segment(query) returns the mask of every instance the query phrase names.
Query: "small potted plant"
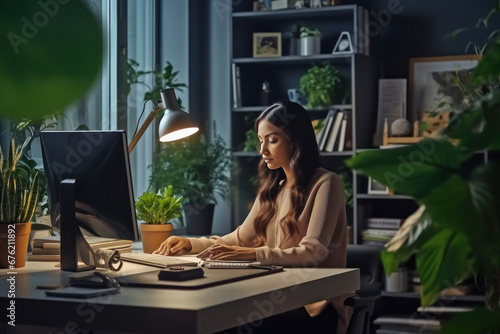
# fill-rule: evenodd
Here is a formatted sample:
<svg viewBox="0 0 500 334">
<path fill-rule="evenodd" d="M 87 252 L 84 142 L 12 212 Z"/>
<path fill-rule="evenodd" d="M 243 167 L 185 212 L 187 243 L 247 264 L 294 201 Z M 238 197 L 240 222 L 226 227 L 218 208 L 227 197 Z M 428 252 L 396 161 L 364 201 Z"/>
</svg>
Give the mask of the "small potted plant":
<svg viewBox="0 0 500 334">
<path fill-rule="evenodd" d="M 180 217 L 182 213 L 182 197 L 176 197 L 173 193 L 173 188 L 171 185 L 157 192 L 144 192 L 138 199 L 135 204 L 137 212 L 137 219 L 145 221 L 139 225 L 144 253 L 151 253 L 157 249 L 163 241 L 170 236 L 173 226 L 169 221 L 176 218 Z"/>
<path fill-rule="evenodd" d="M 38 183 L 37 174 L 31 177 L 25 173 L 23 169 L 16 167 L 23 154 L 24 149 L 28 143 L 29 139 L 21 146 L 16 147 L 14 139 L 12 139 L 8 154 L 8 159 L 4 161 L 4 157 L 0 146 L 0 182 L 2 186 L 0 192 L 0 268 L 15 268 L 24 267 L 28 248 L 29 238 L 31 230 L 31 219 L 35 211 L 38 201 Z"/>
<path fill-rule="evenodd" d="M 333 65 L 328 62 L 325 62 L 321 65 L 313 65 L 300 79 L 300 87 L 302 94 L 307 98 L 307 107 L 312 108 L 331 106 L 336 99 L 341 88 L 342 80 L 340 73 Z"/>
<path fill-rule="evenodd" d="M 159 151 L 155 154 L 150 185 L 151 189 L 158 189 L 167 184 L 172 184 L 178 193 L 183 196 L 184 219 L 186 224 L 186 233 L 192 235 L 206 235 L 211 233 L 214 208 L 219 198 L 224 199 L 229 191 L 230 181 L 229 177 L 231 161 L 230 152 L 221 136 L 216 133 L 212 142 L 208 141 L 203 134 L 196 134 L 184 140 L 162 144 Z"/>
<path fill-rule="evenodd" d="M 321 31 L 318 29 L 312 29 L 305 26 L 300 26 L 300 56 L 308 56 L 313 55 L 320 54 Z"/>
</svg>

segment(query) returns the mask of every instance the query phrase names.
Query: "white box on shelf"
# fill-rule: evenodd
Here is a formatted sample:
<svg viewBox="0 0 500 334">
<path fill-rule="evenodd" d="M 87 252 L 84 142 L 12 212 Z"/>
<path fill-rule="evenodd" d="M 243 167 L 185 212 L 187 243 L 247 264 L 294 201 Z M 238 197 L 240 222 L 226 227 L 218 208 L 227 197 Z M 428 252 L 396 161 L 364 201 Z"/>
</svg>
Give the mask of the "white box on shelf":
<svg viewBox="0 0 500 334">
<path fill-rule="evenodd" d="M 273 0 L 271 3 L 271 9 L 274 10 L 279 10 L 283 9 L 294 8 L 295 6 L 295 0 Z"/>
</svg>

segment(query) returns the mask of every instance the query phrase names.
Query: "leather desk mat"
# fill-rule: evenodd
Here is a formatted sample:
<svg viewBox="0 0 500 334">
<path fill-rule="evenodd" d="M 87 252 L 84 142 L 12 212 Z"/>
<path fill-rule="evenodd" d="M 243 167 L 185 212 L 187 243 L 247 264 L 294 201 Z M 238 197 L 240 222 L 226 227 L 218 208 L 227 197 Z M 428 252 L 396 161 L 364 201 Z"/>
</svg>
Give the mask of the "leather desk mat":
<svg viewBox="0 0 500 334">
<path fill-rule="evenodd" d="M 232 282 L 270 274 L 283 271 L 283 267 L 279 266 L 273 266 L 272 269 L 248 268 L 239 268 L 235 269 L 223 268 L 212 269 L 203 267 L 204 275 L 203 277 L 182 281 L 174 281 L 160 280 L 158 277 L 160 270 L 157 270 L 145 273 L 123 276 L 119 276 L 115 277 L 122 287 L 137 287 L 160 288 L 191 289 L 199 289 Z"/>
</svg>

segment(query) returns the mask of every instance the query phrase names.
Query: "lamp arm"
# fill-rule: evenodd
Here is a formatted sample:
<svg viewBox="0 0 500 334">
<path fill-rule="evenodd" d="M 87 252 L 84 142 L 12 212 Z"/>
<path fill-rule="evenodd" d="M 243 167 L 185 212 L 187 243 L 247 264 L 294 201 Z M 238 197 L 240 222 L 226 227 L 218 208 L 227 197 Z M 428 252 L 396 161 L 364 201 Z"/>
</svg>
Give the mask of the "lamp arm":
<svg viewBox="0 0 500 334">
<path fill-rule="evenodd" d="M 155 107 L 150 113 L 136 134 L 132 139 L 128 147 L 128 153 L 130 154 L 142 136 L 156 116 L 161 110 L 164 110 L 164 108 L 159 106 L 155 106 Z"/>
</svg>

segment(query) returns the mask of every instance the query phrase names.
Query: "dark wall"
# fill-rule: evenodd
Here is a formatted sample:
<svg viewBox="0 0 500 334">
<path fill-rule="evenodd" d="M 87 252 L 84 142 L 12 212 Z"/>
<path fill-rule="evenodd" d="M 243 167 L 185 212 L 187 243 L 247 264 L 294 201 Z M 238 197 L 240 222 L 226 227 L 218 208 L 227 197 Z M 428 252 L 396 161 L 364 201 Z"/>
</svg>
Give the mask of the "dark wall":
<svg viewBox="0 0 500 334">
<path fill-rule="evenodd" d="M 407 78 L 409 58 L 454 55 L 469 53 L 474 54 L 473 48 L 466 49 L 468 42 L 474 42 L 483 45 L 489 32 L 484 29 L 479 30 L 475 29 L 464 32 L 454 39 L 445 37 L 457 29 L 474 26 L 479 18 L 485 17 L 493 7 L 496 1 L 492 0 L 366 0 L 344 0 L 341 4 L 358 4 L 370 10 L 369 20 L 370 24 L 370 31 L 373 36 L 371 55 L 383 59 L 386 78 Z M 500 28 L 500 21 L 496 16 L 494 21 L 489 23 L 491 27 Z M 394 14 L 390 14 L 390 8 Z"/>
</svg>

